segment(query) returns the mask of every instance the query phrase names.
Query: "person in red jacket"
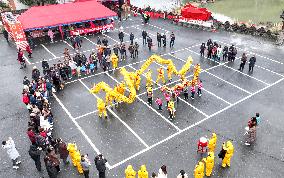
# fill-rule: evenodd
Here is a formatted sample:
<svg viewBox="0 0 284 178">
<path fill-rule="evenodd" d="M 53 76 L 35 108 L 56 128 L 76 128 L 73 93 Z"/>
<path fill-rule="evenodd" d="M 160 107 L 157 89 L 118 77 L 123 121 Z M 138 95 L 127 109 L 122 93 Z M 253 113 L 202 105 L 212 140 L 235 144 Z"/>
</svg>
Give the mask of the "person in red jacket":
<svg viewBox="0 0 284 178">
<path fill-rule="evenodd" d="M 24 102 L 27 106 L 28 105 L 30 101 L 29 98 L 28 94 L 27 93 L 23 93 L 23 99 L 22 97 L 23 104 Z"/>
<path fill-rule="evenodd" d="M 27 133 L 28 136 L 32 144 L 36 144 L 36 140 L 34 130 L 33 132 L 32 128 L 28 128 Z"/>
<path fill-rule="evenodd" d="M 26 68 L 26 64 L 24 59 L 23 56 L 23 52 L 20 47 L 18 51 L 18 56 L 17 60 L 19 61 L 21 65 L 20 69 L 25 68 Z"/>
<path fill-rule="evenodd" d="M 32 56 L 32 50 L 29 45 L 27 47 L 26 45 L 26 50 L 28 54 L 28 57 L 31 58 L 32 58 L 31 54 Z"/>
</svg>

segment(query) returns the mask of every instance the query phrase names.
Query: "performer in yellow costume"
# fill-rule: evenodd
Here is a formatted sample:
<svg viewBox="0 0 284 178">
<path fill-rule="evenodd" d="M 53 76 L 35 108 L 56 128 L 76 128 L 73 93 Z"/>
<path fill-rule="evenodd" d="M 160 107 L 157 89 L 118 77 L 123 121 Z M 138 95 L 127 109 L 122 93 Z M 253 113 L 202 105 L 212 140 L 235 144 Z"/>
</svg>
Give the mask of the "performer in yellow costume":
<svg viewBox="0 0 284 178">
<path fill-rule="evenodd" d="M 137 72 L 135 75 L 135 84 L 136 90 L 139 90 L 140 88 L 141 78 L 139 74 Z"/>
<path fill-rule="evenodd" d="M 174 65 L 171 63 L 170 63 L 167 68 L 167 71 L 169 82 L 173 81 L 172 80 L 172 75 L 174 71 Z"/>
<path fill-rule="evenodd" d="M 136 171 L 134 171 L 132 166 L 130 165 L 128 165 L 125 171 L 125 178 L 135 178 L 136 176 Z"/>
<path fill-rule="evenodd" d="M 112 66 L 113 64 L 113 70 L 117 68 L 118 66 L 118 57 L 113 53 L 111 56 Z"/>
<path fill-rule="evenodd" d="M 99 113 L 99 117 L 102 117 L 103 113 L 106 119 L 107 117 L 106 106 L 103 100 L 99 98 L 97 100 L 97 106 Z"/>
<path fill-rule="evenodd" d="M 75 160 L 77 169 L 80 174 L 83 174 L 83 171 L 81 163 L 81 155 L 79 150 L 75 152 Z"/>
<path fill-rule="evenodd" d="M 205 171 L 206 176 L 209 176 L 207 177 L 211 176 L 214 166 L 214 158 L 215 160 L 214 152 L 208 152 L 208 156 L 205 158 L 203 158 L 204 163 L 205 161 L 206 173 Z"/>
<path fill-rule="evenodd" d="M 230 167 L 230 162 L 232 155 L 233 157 L 234 151 L 234 147 L 231 141 L 227 141 L 226 144 L 224 142 L 222 146 L 225 151 L 226 149 L 226 153 L 224 158 L 222 162 L 222 167 L 226 167 L 226 166 Z"/>
<path fill-rule="evenodd" d="M 163 84 L 167 83 L 165 81 L 164 73 L 164 69 L 161 67 L 157 69 L 158 73 L 158 78 L 157 76 L 156 84 L 158 84 L 159 80 L 162 80 Z"/>
<path fill-rule="evenodd" d="M 138 178 L 148 178 L 148 171 L 146 169 L 146 165 L 142 165 L 140 168 L 140 170 L 138 172 Z"/>
<path fill-rule="evenodd" d="M 77 148 L 76 143 L 68 143 L 67 145 L 67 149 L 69 153 L 71 160 L 74 166 L 76 166 L 75 153 L 77 150 Z"/>
<path fill-rule="evenodd" d="M 175 109 L 174 102 L 173 101 L 169 101 L 168 104 L 169 117 L 172 119 L 175 117 Z"/>
<path fill-rule="evenodd" d="M 209 152 L 214 152 L 215 150 L 217 139 L 217 135 L 214 133 L 212 133 L 212 135 L 211 139 L 210 139 L 208 144 Z"/>
<path fill-rule="evenodd" d="M 150 68 L 146 74 L 146 87 L 152 86 L 153 85 L 152 80 L 152 70 L 151 72 Z"/>
<path fill-rule="evenodd" d="M 204 163 L 200 161 L 198 164 L 198 165 L 195 166 L 194 173 L 194 178 L 203 178 L 204 176 Z"/>
</svg>

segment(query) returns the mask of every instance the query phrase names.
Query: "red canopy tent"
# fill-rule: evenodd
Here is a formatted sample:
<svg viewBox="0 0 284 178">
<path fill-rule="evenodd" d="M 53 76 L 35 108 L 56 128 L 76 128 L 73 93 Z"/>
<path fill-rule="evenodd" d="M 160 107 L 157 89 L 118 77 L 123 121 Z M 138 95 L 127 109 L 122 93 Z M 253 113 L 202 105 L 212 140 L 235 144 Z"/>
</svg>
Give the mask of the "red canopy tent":
<svg viewBox="0 0 284 178">
<path fill-rule="evenodd" d="M 54 27 L 69 24 L 73 24 L 79 22 L 89 21 L 94 20 L 98 20 L 117 16 L 117 14 L 96 1 L 87 1 L 83 2 L 80 2 L 63 4 L 43 6 L 32 7 L 28 10 L 20 15 L 18 19 L 21 23 L 25 31 L 34 30 L 49 27 Z"/>
<path fill-rule="evenodd" d="M 194 20 L 201 20 L 205 21 L 209 20 L 209 19 L 211 16 L 211 12 L 209 11 L 205 8 L 199 8 L 190 4 L 188 4 L 181 10 L 181 14 L 183 18 L 186 18 Z"/>
</svg>

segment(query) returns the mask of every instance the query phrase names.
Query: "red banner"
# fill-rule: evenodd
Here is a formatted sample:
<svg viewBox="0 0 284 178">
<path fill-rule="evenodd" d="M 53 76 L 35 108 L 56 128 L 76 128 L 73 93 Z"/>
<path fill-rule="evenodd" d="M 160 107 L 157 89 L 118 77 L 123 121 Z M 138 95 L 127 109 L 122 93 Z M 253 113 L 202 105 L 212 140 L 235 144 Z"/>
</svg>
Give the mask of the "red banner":
<svg viewBox="0 0 284 178">
<path fill-rule="evenodd" d="M 78 35 L 90 33 L 95 32 L 100 32 L 106 30 L 110 30 L 114 28 L 114 23 L 112 23 L 107 25 L 101 26 L 99 26 L 91 28 L 82 28 L 74 30 L 72 30 L 70 31 L 70 35 Z"/>
</svg>

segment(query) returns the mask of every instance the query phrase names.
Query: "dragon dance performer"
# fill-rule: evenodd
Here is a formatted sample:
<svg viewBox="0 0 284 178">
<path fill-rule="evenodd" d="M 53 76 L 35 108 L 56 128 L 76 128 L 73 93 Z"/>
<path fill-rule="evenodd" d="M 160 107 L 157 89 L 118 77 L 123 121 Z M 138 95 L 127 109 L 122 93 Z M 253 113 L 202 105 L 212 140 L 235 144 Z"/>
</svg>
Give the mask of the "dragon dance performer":
<svg viewBox="0 0 284 178">
<path fill-rule="evenodd" d="M 169 82 L 173 81 L 172 80 L 172 76 L 174 69 L 174 68 L 173 64 L 169 64 L 167 68 L 167 71 Z"/>
<path fill-rule="evenodd" d="M 153 85 L 152 80 L 152 70 L 151 72 L 150 68 L 146 74 L 146 87 L 149 87 Z"/>
<path fill-rule="evenodd" d="M 118 66 L 118 56 L 117 58 L 116 54 L 113 53 L 111 56 L 111 59 L 113 67 L 113 72 Z"/>
<path fill-rule="evenodd" d="M 175 113 L 176 109 L 175 111 L 174 101 L 169 101 L 168 105 L 169 117 L 171 119 L 173 119 L 175 117 Z"/>
<path fill-rule="evenodd" d="M 167 83 L 165 81 L 164 73 L 164 69 L 161 67 L 157 69 L 158 73 L 158 78 L 157 76 L 156 84 L 158 84 L 159 80 L 162 80 L 163 84 Z"/>
<path fill-rule="evenodd" d="M 135 85 L 137 92 L 140 88 L 141 78 L 139 74 L 137 72 L 135 75 Z"/>
<path fill-rule="evenodd" d="M 103 100 L 99 98 L 97 100 L 97 106 L 99 113 L 99 117 L 101 118 L 104 113 L 105 118 L 107 118 L 106 106 Z"/>
</svg>

